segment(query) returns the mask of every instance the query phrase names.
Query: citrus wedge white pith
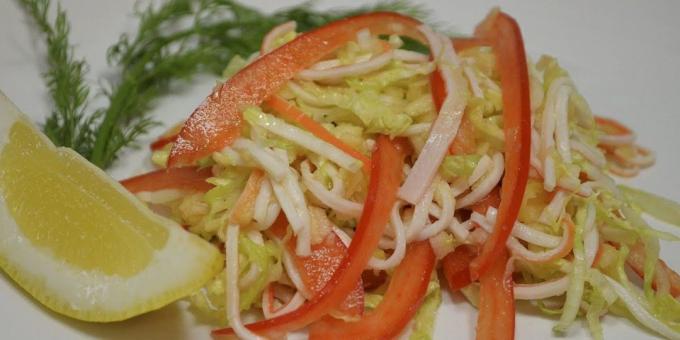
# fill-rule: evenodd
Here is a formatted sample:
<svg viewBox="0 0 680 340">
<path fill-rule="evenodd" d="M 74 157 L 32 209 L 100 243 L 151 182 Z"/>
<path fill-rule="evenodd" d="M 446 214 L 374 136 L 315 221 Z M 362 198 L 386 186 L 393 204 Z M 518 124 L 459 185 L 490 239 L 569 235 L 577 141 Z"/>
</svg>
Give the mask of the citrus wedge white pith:
<svg viewBox="0 0 680 340">
<path fill-rule="evenodd" d="M 153 213 L 120 185 L 70 149 L 56 148 L 0 91 L 0 267 L 25 290 L 42 303 L 54 311 L 82 320 L 102 322 L 121 320 L 161 307 L 196 290 L 222 268 L 222 257 L 216 248 L 198 237 L 186 232 L 177 224 Z"/>
</svg>

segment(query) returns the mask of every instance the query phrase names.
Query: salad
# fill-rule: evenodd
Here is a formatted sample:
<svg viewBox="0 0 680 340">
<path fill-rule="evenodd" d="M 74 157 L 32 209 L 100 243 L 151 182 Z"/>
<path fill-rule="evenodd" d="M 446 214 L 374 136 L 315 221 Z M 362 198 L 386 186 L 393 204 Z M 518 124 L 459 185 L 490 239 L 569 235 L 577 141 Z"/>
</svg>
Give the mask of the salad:
<svg viewBox="0 0 680 340">
<path fill-rule="evenodd" d="M 635 142 L 635 133 L 615 120 L 593 114 L 568 74 L 552 56 L 527 57 L 518 23 L 501 10 L 493 10 L 477 27 L 474 36 L 452 39 L 409 17 L 389 12 L 378 12 L 342 19 L 308 32 L 297 33 L 295 21 L 279 25 L 265 36 L 259 54 L 233 58 L 224 71 L 224 79 L 190 116 L 152 144 L 152 160 L 160 169 L 122 181 L 123 185 L 160 214 L 168 216 L 225 252 L 225 269 L 189 298 L 195 311 L 223 325 L 212 334 L 250 339 L 279 337 L 307 327 L 310 338 L 431 338 L 442 290 L 459 291 L 480 310 L 476 326 L 478 339 L 514 338 L 515 300 L 529 300 L 539 311 L 560 316 L 553 330 L 565 333 L 580 316 L 585 319 L 594 339 L 604 337 L 600 317 L 608 313 L 633 318 L 641 325 L 666 338 L 680 338 L 680 277 L 659 258 L 659 240 L 677 240 L 677 236 L 651 228 L 640 215 L 643 211 L 677 224 L 671 213 L 678 205 L 636 189 L 617 185 L 612 176 L 629 177 L 654 164 L 654 153 Z M 642 279 L 630 277 L 626 267 Z"/>
</svg>

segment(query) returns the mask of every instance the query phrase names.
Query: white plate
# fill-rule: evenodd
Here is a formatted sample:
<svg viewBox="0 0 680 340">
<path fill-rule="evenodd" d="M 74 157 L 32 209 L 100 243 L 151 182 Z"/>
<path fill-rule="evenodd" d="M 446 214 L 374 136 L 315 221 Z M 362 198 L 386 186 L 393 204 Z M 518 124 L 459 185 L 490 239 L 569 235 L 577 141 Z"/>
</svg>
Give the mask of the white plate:
<svg viewBox="0 0 680 340">
<path fill-rule="evenodd" d="M 574 1 L 509 1 L 502 4 L 504 9 L 518 20 L 522 28 L 529 55 L 536 58 L 542 53 L 553 54 L 568 70 L 595 113 L 615 117 L 635 129 L 641 143 L 657 152 L 657 164 L 630 182 L 635 185 L 680 201 L 679 151 L 680 145 L 680 86 L 680 40 L 679 2 L 597 1 Z M 4 276 L 0 274 L 0 339 L 25 339 L 43 337 L 53 339 L 96 338 L 126 338 L 163 339 L 207 338 L 209 326 L 203 325 L 187 312 L 185 304 L 179 303 L 128 321 L 111 324 L 91 324 L 64 318 L 42 308 Z M 44 66 L 42 38 L 28 30 L 29 23 L 15 1 L 0 1 L 0 88 L 22 109 L 37 121 L 42 121 L 49 111 L 48 96 L 40 74 Z M 72 39 L 77 45 L 77 55 L 86 57 L 92 68 L 87 78 L 93 83 L 106 71 L 105 50 L 123 31 L 135 31 L 135 21 L 130 14 L 134 0 L 105 1 L 63 0 L 73 25 Z M 458 296 L 445 296 L 437 322 L 435 337 L 439 339 L 455 338 L 470 339 L 474 338 L 475 311 Z M 482 1 L 461 3 L 439 0 L 427 2 L 437 20 L 446 23 L 459 32 L 470 33 L 475 25 L 496 2 Z M 186 117 L 215 84 L 211 78 L 203 77 L 181 94 L 161 101 L 154 113 L 170 124 Z M 520 304 L 515 333 L 519 339 L 541 339 L 551 337 L 554 320 L 538 313 L 529 305 Z M 604 337 L 614 339 L 637 339 L 655 337 L 626 320 L 607 315 L 604 319 Z M 138 170 L 148 152 L 128 152 L 110 174 L 121 179 Z M 680 269 L 680 246 L 663 243 L 662 256 L 673 268 Z M 568 338 L 590 338 L 583 322 L 578 320 L 568 334 Z M 260 0 L 249 2 L 268 11 L 297 1 L 278 1 L 276 5 Z M 360 0 L 344 1 L 343 6 L 360 4 Z M 334 6 L 329 0 L 320 4 L 325 8 Z M 672 230 L 660 223 L 652 221 L 656 227 Z"/>
</svg>

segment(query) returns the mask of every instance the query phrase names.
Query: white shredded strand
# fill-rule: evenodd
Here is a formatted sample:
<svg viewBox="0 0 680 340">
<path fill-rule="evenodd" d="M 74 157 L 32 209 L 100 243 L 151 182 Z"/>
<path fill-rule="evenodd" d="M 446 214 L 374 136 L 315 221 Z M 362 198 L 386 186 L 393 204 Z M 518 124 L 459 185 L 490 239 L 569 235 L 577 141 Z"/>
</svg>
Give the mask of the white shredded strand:
<svg viewBox="0 0 680 340">
<path fill-rule="evenodd" d="M 271 181 L 273 191 L 297 238 L 296 249 L 296 253 L 301 256 L 305 256 L 311 253 L 311 222 L 304 195 L 301 189 L 295 173 L 293 169 L 287 168 L 288 173 L 281 182 Z"/>
<path fill-rule="evenodd" d="M 334 80 L 349 77 L 355 77 L 378 70 L 388 64 L 393 58 L 393 51 L 388 51 L 367 61 L 346 65 L 344 65 L 333 68 L 318 70 L 309 69 L 299 72 L 295 77 L 303 80 L 314 81 Z"/>
<path fill-rule="evenodd" d="M 340 228 L 336 227 L 338 226 L 333 226 L 332 229 L 333 231 L 338 237 L 344 245 L 345 247 L 349 248 L 350 245 L 352 240 L 352 237 L 348 235 L 345 231 Z"/>
<path fill-rule="evenodd" d="M 476 187 L 474 187 L 472 191 L 457 201 L 456 209 L 467 207 L 479 201 L 491 192 L 501 180 L 504 170 L 504 161 L 501 153 L 496 153 L 493 157 L 493 167 L 491 167 L 483 179 L 481 179 Z"/>
<path fill-rule="evenodd" d="M 323 107 L 328 105 L 326 104 L 307 91 L 301 86 L 294 81 L 288 81 L 287 86 L 295 96 L 307 103 L 316 106 Z"/>
<path fill-rule="evenodd" d="M 470 233 L 468 228 L 467 228 L 465 223 L 461 223 L 458 219 L 454 217 L 449 225 L 449 229 L 457 240 L 462 241 L 463 241 L 467 240 Z M 469 226 L 469 223 L 466 225 Z"/>
<path fill-rule="evenodd" d="M 272 198 L 272 188 L 268 178 L 265 177 L 262 182 L 259 190 L 255 200 L 253 211 L 253 218 L 258 226 L 263 230 L 268 228 L 269 226 L 264 223 L 266 219 L 268 207 Z"/>
<path fill-rule="evenodd" d="M 562 238 L 554 235 L 548 234 L 517 221 L 516 221 L 513 227 L 512 235 L 524 241 L 546 248 L 553 248 L 558 247 Z M 495 224 L 497 213 L 497 209 L 493 207 L 489 207 L 486 213 L 486 217 L 492 225 Z"/>
<path fill-rule="evenodd" d="M 419 135 L 428 131 L 429 131 L 432 125 L 431 123 L 416 123 L 418 124 L 413 124 L 406 129 L 401 135 L 402 136 L 410 137 L 411 136 Z"/>
<path fill-rule="evenodd" d="M 262 295 L 262 307 L 263 315 L 265 319 L 269 319 L 277 317 L 291 312 L 297 309 L 305 303 L 306 299 L 300 292 L 296 292 L 288 303 L 275 311 L 271 311 L 269 308 L 269 294 L 268 289 L 265 289 Z"/>
<path fill-rule="evenodd" d="M 395 60 L 407 62 L 422 63 L 429 61 L 429 57 L 426 55 L 418 52 L 400 49 L 394 49 L 393 52 L 393 56 Z"/>
<path fill-rule="evenodd" d="M 360 30 L 356 33 L 357 38 L 357 42 L 359 46 L 362 50 L 369 50 L 371 47 L 371 33 L 369 29 L 365 28 Z"/>
<path fill-rule="evenodd" d="M 255 340 L 261 340 L 262 338 L 247 329 L 241 320 L 240 313 L 240 304 L 239 300 L 240 296 L 239 285 L 239 256 L 238 251 L 239 225 L 233 224 L 229 224 L 227 228 L 225 247 L 225 269 L 226 291 L 226 308 L 227 318 L 234 332 L 240 339 Z"/>
<path fill-rule="evenodd" d="M 286 169 L 288 168 L 288 164 L 282 161 L 278 158 L 268 149 L 260 146 L 250 140 L 242 138 L 238 138 L 232 145 L 234 149 L 241 151 L 249 155 L 275 180 L 282 180 L 286 175 Z"/>
<path fill-rule="evenodd" d="M 434 33 L 426 26 L 419 27 L 428 40 L 435 39 L 430 42 L 433 55 L 438 64 L 439 71 L 444 81 L 447 95 L 433 124 L 426 142 L 414 164 L 411 172 L 398 191 L 398 197 L 412 204 L 417 203 L 433 181 L 438 169 L 446 154 L 450 144 L 456 136 L 467 100 L 461 96 L 459 90 L 466 84 L 460 84 L 463 79 L 455 79 L 450 66 L 458 65 L 458 60 L 448 39 Z M 436 54 L 441 45 L 444 45 L 440 59 Z M 437 40 L 439 47 L 435 45 Z M 445 44 L 443 39 L 447 39 Z"/>
<path fill-rule="evenodd" d="M 455 200 L 448 185 L 445 181 L 439 181 L 439 182 L 435 191 L 435 195 L 440 202 L 439 203 L 441 207 L 441 215 L 435 222 L 425 225 L 416 236 L 416 240 L 424 240 L 434 236 L 448 227 L 453 219 L 455 203 Z"/>
<path fill-rule="evenodd" d="M 337 170 L 333 165 L 329 164 L 327 164 L 326 170 L 328 173 L 331 179 L 332 183 L 332 187 L 330 191 L 334 194 L 338 195 L 342 195 L 344 192 L 344 182 L 340 176 Z"/>
<path fill-rule="evenodd" d="M 603 134 L 599 136 L 599 144 L 611 146 L 621 146 L 630 145 L 634 143 L 636 138 L 636 133 L 632 132 L 628 134 Z"/>
<path fill-rule="evenodd" d="M 322 140 L 305 130 L 288 123 L 278 118 L 262 113 L 258 113 L 266 118 L 266 123 L 257 124 L 270 132 L 294 143 L 328 159 L 351 172 L 355 172 L 360 170 L 362 166 L 361 162 L 338 148 L 332 144 Z"/>
<path fill-rule="evenodd" d="M 424 228 L 428 221 L 429 211 L 429 207 L 434 197 L 435 186 L 433 184 L 426 192 L 422 198 L 415 206 L 413 215 L 406 229 L 406 237 L 407 241 L 411 241 L 415 238 L 416 234 Z"/>
<path fill-rule="evenodd" d="M 464 177 L 458 177 L 451 185 L 452 194 L 455 198 L 469 189 L 470 185 L 468 182 L 468 179 Z"/>
<path fill-rule="evenodd" d="M 290 280 L 298 291 L 306 298 L 310 298 L 312 294 L 308 290 L 303 281 L 297 268 L 293 262 L 291 256 L 286 249 L 283 249 L 282 254 L 282 260 L 284 268 Z"/>
<path fill-rule="evenodd" d="M 417 28 L 425 37 L 427 41 L 432 57 L 435 61 L 438 60 L 443 51 L 442 50 L 443 47 L 442 42 L 437 33 L 432 30 L 428 25 L 422 25 Z"/>
<path fill-rule="evenodd" d="M 572 159 L 569 138 L 568 105 L 568 101 L 572 91 L 571 86 L 562 86 L 557 94 L 557 98 L 555 104 L 556 117 L 555 138 L 557 150 L 563 162 L 567 163 L 571 163 Z"/>
<path fill-rule="evenodd" d="M 569 86 L 570 82 L 569 78 L 565 77 L 561 77 L 552 81 L 547 92 L 543 110 L 540 133 L 541 139 L 541 153 L 544 158 L 547 155 L 548 151 L 555 143 L 554 136 L 557 123 L 557 119 L 555 111 L 555 106 L 560 88 L 564 86 Z"/>
<path fill-rule="evenodd" d="M 404 229 L 396 224 L 390 223 L 387 228 L 391 228 L 394 234 L 394 241 L 395 245 L 393 253 L 385 260 L 373 257 L 369 260 L 368 265 L 369 268 L 377 270 L 385 270 L 393 268 L 400 264 L 405 255 L 406 249 L 406 237 Z M 392 209 L 391 214 L 391 220 L 398 219 L 399 217 L 399 209 L 396 204 Z"/>
<path fill-rule="evenodd" d="M 492 166 L 494 166 L 493 160 L 489 156 L 485 154 L 479 160 L 476 167 L 473 170 L 473 171 L 468 178 L 468 183 L 470 186 L 474 184 L 488 172 Z"/>
<path fill-rule="evenodd" d="M 534 284 L 514 284 L 514 298 L 518 300 L 538 300 L 561 295 L 565 293 L 569 285 L 570 281 L 569 276 L 563 276 L 561 278 Z"/>
<path fill-rule="evenodd" d="M 569 194 L 562 190 L 558 190 L 548 205 L 544 208 L 539 217 L 539 222 L 550 225 L 556 222 L 559 217 L 562 213 L 569 199 Z"/>
<path fill-rule="evenodd" d="M 275 27 L 267 33 L 263 39 L 261 47 L 261 51 L 263 54 L 268 53 L 274 49 L 274 44 L 277 39 L 282 36 L 296 30 L 297 25 L 295 21 L 289 21 Z"/>
<path fill-rule="evenodd" d="M 479 98 L 483 98 L 484 96 L 479 84 L 479 81 L 470 67 L 465 66 L 464 68 L 463 66 L 463 71 L 469 83 L 469 86 L 472 92 L 474 97 Z"/>
<path fill-rule="evenodd" d="M 314 179 L 311 173 L 308 161 L 305 161 L 300 164 L 300 168 L 303 180 L 306 187 L 312 194 L 317 199 L 326 206 L 343 215 L 356 218 L 360 217 L 363 209 L 363 204 L 351 201 L 344 198 L 343 197 L 328 190 L 319 182 Z"/>
<path fill-rule="evenodd" d="M 548 154 L 545 158 L 543 164 L 544 188 L 546 191 L 550 192 L 554 191 L 557 184 L 556 172 L 554 160 L 552 155 Z"/>
<path fill-rule="evenodd" d="M 296 210 L 303 222 L 301 230 L 296 235 L 296 253 L 301 256 L 308 256 L 311 252 L 311 220 L 305 198 L 294 170 L 290 169 L 288 177 L 287 175 L 284 182 L 286 192 L 288 193 L 288 198 L 292 200 Z"/>
<path fill-rule="evenodd" d="M 590 146 L 582 142 L 577 139 L 571 139 L 570 143 L 570 147 L 575 151 L 582 155 L 583 157 L 594 165 L 601 168 L 606 165 L 606 159 L 603 153 L 599 149 Z"/>
<path fill-rule="evenodd" d="M 630 293 L 626 288 L 614 279 L 606 275 L 605 278 L 619 298 L 627 307 L 631 314 L 642 324 L 654 331 L 670 339 L 680 339 L 680 334 L 653 316 L 644 306 L 639 303 L 637 298 Z"/>
<path fill-rule="evenodd" d="M 239 279 L 239 281 L 238 285 L 240 289 L 244 289 L 254 283 L 260 275 L 261 271 L 260 267 L 256 264 L 252 263 L 248 271 Z"/>
</svg>

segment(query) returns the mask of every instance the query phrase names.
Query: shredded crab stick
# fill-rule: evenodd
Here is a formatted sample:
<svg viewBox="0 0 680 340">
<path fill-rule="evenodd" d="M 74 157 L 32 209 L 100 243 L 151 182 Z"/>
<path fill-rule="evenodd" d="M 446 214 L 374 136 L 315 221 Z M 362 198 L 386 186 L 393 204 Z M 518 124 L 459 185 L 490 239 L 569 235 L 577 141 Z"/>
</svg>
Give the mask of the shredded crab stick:
<svg viewBox="0 0 680 340">
<path fill-rule="evenodd" d="M 395 270 L 383 299 L 377 307 L 356 322 L 348 322 L 326 318 L 311 325 L 309 339 L 387 339 L 396 337 L 406 326 L 418 310 L 425 296 L 427 289 L 436 260 L 434 253 L 427 241 L 420 241 L 410 245 L 403 260 Z"/>
<path fill-rule="evenodd" d="M 347 247 L 334 232 L 328 232 L 325 238 L 319 243 L 312 245 L 310 256 L 299 256 L 295 255 L 296 242 L 293 236 L 284 242 L 288 255 L 291 256 L 291 262 L 297 269 L 301 282 L 306 289 L 299 292 L 307 298 L 311 298 L 315 294 L 322 290 L 347 254 Z M 355 287 L 333 314 L 345 318 L 356 319 L 363 314 L 364 289 L 360 278 Z M 288 229 L 288 223 L 284 214 L 280 214 L 276 221 L 268 231 L 279 240 L 284 240 Z"/>
<path fill-rule="evenodd" d="M 176 189 L 203 192 L 207 191 L 213 187 L 213 185 L 205 181 L 212 176 L 211 168 L 185 167 L 186 168 L 176 168 L 162 169 L 129 178 L 120 182 L 127 190 L 133 193 L 144 192 L 150 192 L 168 189 Z"/>
<path fill-rule="evenodd" d="M 355 234 L 348 250 L 348 255 L 343 260 L 326 285 L 309 301 L 293 312 L 274 318 L 254 323 L 246 326 L 250 331 L 266 336 L 271 337 L 280 336 L 290 331 L 300 329 L 318 320 L 340 304 L 353 289 L 376 248 L 389 220 L 390 212 L 396 200 L 396 194 L 401 181 L 404 155 L 388 137 L 378 136 L 376 143 L 376 149 L 373 153 L 372 160 L 370 181 L 362 215 L 358 223 Z M 232 329 L 227 328 L 213 331 L 214 336 L 234 334 Z"/>
<path fill-rule="evenodd" d="M 505 250 L 505 244 L 510 234 L 519 213 L 528 178 L 529 168 L 531 136 L 531 115 L 528 71 L 523 41 L 519 27 L 515 20 L 501 11 L 494 11 L 476 28 L 476 35 L 481 38 L 491 40 L 497 59 L 502 88 L 503 115 L 506 152 L 505 153 L 505 173 L 501 189 L 501 200 L 494 230 L 485 243 L 479 257 L 472 262 L 470 267 L 472 279 L 476 279 L 483 275 Z"/>
<path fill-rule="evenodd" d="M 264 177 L 264 173 L 261 169 L 256 169 L 251 172 L 244 189 L 237 200 L 232 209 L 232 213 L 230 217 L 230 223 L 242 225 L 246 225 L 253 219 L 255 202 L 261 188 Z"/>
<path fill-rule="evenodd" d="M 616 120 L 599 116 L 595 116 L 595 121 L 600 128 L 606 133 L 600 136 L 599 140 L 601 144 L 615 146 L 632 144 L 636 137 L 633 131 Z"/>
<path fill-rule="evenodd" d="M 336 147 L 342 151 L 363 163 L 363 168 L 367 173 L 370 168 L 370 159 L 358 151 L 352 148 L 333 135 L 326 129 L 292 104 L 277 95 L 274 95 L 265 102 L 265 103 L 278 113 L 278 115 L 284 119 L 296 123 L 322 140 Z"/>
<path fill-rule="evenodd" d="M 309 67 L 356 37 L 356 32 L 367 28 L 376 34 L 392 34 L 405 35 L 423 42 L 422 34 L 415 29 L 421 24 L 415 19 L 395 13 L 383 12 L 376 12 L 339 20 L 309 32 L 303 33 L 292 41 L 262 56 L 233 76 L 204 100 L 188 119 L 173 146 L 168 161 L 169 166 L 187 165 L 229 145 L 240 135 L 243 118 L 241 112 L 246 106 L 258 106 L 274 94 L 288 81 L 301 71 Z"/>
<path fill-rule="evenodd" d="M 427 38 L 434 59 L 438 65 L 438 69 L 446 89 L 446 95 L 423 148 L 412 167 L 411 171 L 399 191 L 399 197 L 412 204 L 416 204 L 424 194 L 434 179 L 437 171 L 457 133 L 467 102 L 466 98 L 463 94 L 463 88 L 466 86 L 462 75 L 459 71 L 451 71 L 452 67 L 458 66 L 459 62 L 451 43 L 449 39 L 431 31 L 426 25 L 419 28 Z"/>
</svg>

